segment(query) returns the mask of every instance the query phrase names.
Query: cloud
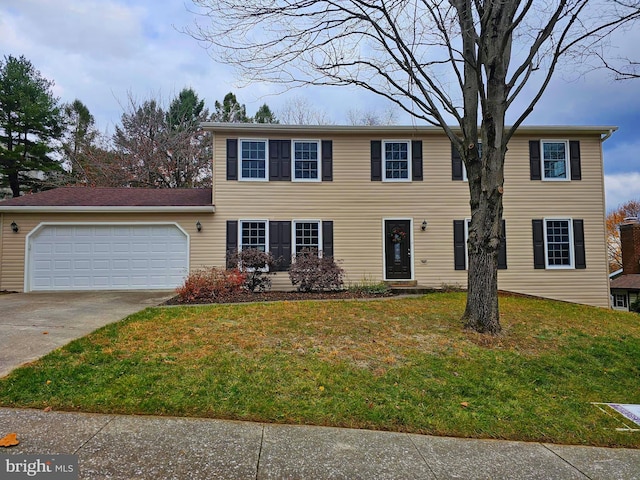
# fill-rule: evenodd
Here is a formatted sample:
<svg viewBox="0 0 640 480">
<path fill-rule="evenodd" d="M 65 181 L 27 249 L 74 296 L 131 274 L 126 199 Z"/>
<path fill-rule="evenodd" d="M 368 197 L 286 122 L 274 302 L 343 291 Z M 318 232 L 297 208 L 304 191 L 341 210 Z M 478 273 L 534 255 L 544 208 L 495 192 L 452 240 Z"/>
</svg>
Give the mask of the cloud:
<svg viewBox="0 0 640 480">
<path fill-rule="evenodd" d="M 621 205 L 631 200 L 640 200 L 640 172 L 629 172 L 616 174 L 605 175 L 605 190 L 607 211 L 611 211 L 616 209 Z"/>
</svg>

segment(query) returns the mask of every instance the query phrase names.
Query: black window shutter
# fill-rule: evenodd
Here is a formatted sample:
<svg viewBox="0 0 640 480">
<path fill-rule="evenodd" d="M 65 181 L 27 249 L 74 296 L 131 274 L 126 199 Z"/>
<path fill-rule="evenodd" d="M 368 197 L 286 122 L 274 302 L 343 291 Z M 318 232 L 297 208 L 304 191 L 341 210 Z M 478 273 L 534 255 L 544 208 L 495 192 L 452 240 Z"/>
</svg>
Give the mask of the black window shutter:
<svg viewBox="0 0 640 480">
<path fill-rule="evenodd" d="M 466 259 L 465 236 L 465 220 L 453 220 L 454 240 L 454 266 L 455 270 L 466 270 Z"/>
<path fill-rule="evenodd" d="M 461 157 L 458 151 L 455 147 L 453 143 L 451 145 L 452 173 L 452 180 L 457 181 L 463 181 L 463 162 Z"/>
<path fill-rule="evenodd" d="M 291 178 L 291 142 L 287 140 L 269 140 L 269 181 L 289 181 Z"/>
<path fill-rule="evenodd" d="M 585 251 L 584 228 L 584 223 L 582 219 L 573 220 L 573 233 L 574 241 L 575 263 L 575 269 L 586 269 L 586 255 Z"/>
<path fill-rule="evenodd" d="M 277 264 L 273 269 L 273 271 L 285 271 L 289 269 L 291 262 L 292 249 L 291 246 L 291 221 L 271 221 L 269 224 L 269 250 Z"/>
<path fill-rule="evenodd" d="M 322 232 L 323 248 L 322 246 L 323 253 L 323 257 L 334 257 L 333 227 L 333 221 L 322 221 Z"/>
<path fill-rule="evenodd" d="M 321 158 L 322 181 L 332 181 L 332 166 L 333 162 L 332 155 L 332 140 L 324 140 L 321 142 L 322 160 Z"/>
<path fill-rule="evenodd" d="M 412 181 L 423 181 L 423 162 L 422 141 L 412 141 L 411 149 L 412 153 Z"/>
<path fill-rule="evenodd" d="M 227 156 L 226 160 L 227 172 L 227 180 L 238 180 L 238 139 L 227 139 Z"/>
<path fill-rule="evenodd" d="M 280 163 L 279 159 L 280 155 L 280 142 L 277 140 L 269 140 L 269 146 L 268 150 L 269 160 L 269 181 L 275 181 L 280 180 Z"/>
<path fill-rule="evenodd" d="M 543 219 L 532 219 L 533 243 L 534 265 L 534 269 L 545 269 L 546 262 L 545 259 L 545 247 L 544 234 Z"/>
<path fill-rule="evenodd" d="M 382 141 L 371 141 L 371 181 L 382 181 Z"/>
<path fill-rule="evenodd" d="M 228 220 L 226 223 L 226 268 L 228 269 L 237 268 L 237 262 L 234 257 L 237 252 L 238 248 L 238 221 Z"/>
<path fill-rule="evenodd" d="M 287 181 L 291 181 L 291 140 L 280 140 L 280 180 Z"/>
<path fill-rule="evenodd" d="M 540 145 L 540 141 L 536 140 L 530 140 L 529 143 L 530 165 L 530 180 L 541 180 L 541 166 Z"/>
<path fill-rule="evenodd" d="M 506 223 L 504 219 L 502 221 L 502 229 L 500 239 L 500 244 L 498 254 L 498 269 L 507 269 L 507 263 L 506 240 Z"/>
<path fill-rule="evenodd" d="M 570 160 L 571 180 L 581 180 L 581 169 L 580 146 L 580 141 L 570 141 L 569 144 L 570 156 Z"/>
</svg>

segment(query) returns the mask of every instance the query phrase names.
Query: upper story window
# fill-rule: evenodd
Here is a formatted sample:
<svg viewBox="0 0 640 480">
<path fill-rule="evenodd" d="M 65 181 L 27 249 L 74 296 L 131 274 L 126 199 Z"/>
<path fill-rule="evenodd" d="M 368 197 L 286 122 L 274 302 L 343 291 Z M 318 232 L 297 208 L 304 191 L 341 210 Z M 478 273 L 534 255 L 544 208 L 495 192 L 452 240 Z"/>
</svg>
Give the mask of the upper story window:
<svg viewBox="0 0 640 480">
<path fill-rule="evenodd" d="M 383 144 L 384 166 L 383 164 L 384 181 L 411 181 L 411 164 L 410 143 L 407 141 L 385 141 Z"/>
<path fill-rule="evenodd" d="M 267 164 L 268 150 L 266 140 L 240 140 L 240 180 L 268 180 Z"/>
<path fill-rule="evenodd" d="M 542 157 L 542 168 L 543 180 L 570 180 L 569 168 L 568 145 L 566 141 L 541 141 Z"/>
<path fill-rule="evenodd" d="M 319 169 L 320 147 L 320 142 L 316 141 L 294 141 L 293 179 L 296 181 L 320 181 Z"/>
</svg>

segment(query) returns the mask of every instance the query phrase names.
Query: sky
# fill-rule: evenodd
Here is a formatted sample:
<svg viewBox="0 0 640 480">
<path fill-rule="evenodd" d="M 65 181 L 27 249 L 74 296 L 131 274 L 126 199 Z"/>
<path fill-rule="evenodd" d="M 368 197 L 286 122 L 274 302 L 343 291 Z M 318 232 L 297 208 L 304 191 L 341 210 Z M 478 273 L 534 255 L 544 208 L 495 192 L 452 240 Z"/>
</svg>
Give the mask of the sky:
<svg viewBox="0 0 640 480">
<path fill-rule="evenodd" d="M 384 112 L 390 108 L 383 100 L 367 92 L 345 87 L 299 88 L 282 93 L 280 87 L 268 84 L 245 84 L 230 67 L 216 62 L 203 46 L 182 31 L 196 19 L 190 0 L 0 0 L 0 56 L 25 56 L 46 78 L 55 82 L 53 92 L 63 103 L 79 99 L 88 107 L 101 131 L 113 133 L 130 96 L 140 102 L 154 97 L 167 104 L 185 87 L 193 88 L 212 111 L 216 100 L 221 101 L 228 92 L 234 92 L 240 102 L 246 104 L 248 114 L 253 115 L 262 103 L 267 103 L 276 114 L 295 99 L 306 101 L 336 124 L 348 124 L 349 110 Z M 623 82 L 615 81 L 606 71 L 598 70 L 582 75 L 568 69 L 557 74 L 541 101 L 525 123 L 529 125 L 614 125 L 620 127 L 604 144 L 606 204 L 609 211 L 629 200 L 640 198 L 640 79 Z M 611 39 L 612 47 L 620 52 L 632 52 L 640 42 L 640 27 Z M 413 124 L 413 120 L 397 112 L 397 124 Z"/>
</svg>

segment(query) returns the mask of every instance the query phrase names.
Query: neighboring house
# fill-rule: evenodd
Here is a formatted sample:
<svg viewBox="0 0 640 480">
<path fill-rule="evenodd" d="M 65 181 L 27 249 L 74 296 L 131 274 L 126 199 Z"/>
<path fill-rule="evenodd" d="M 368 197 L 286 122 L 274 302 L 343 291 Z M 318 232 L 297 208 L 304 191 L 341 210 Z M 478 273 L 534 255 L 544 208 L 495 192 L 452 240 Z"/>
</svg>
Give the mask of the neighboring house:
<svg viewBox="0 0 640 480">
<path fill-rule="evenodd" d="M 136 189 L 120 189 L 111 193 L 121 196 L 119 205 L 89 204 L 80 195 L 63 209 L 43 196 L 49 192 L 32 195 L 29 207 L 19 198 L 0 203 L 2 227 L 2 260 L 0 289 L 21 290 L 92 288 L 116 288 L 121 284 L 97 281 L 91 271 L 66 276 L 76 262 L 73 250 L 92 252 L 101 244 L 117 245 L 117 240 L 100 241 L 106 230 L 120 231 L 133 250 L 136 236 L 167 239 L 170 231 L 180 232 L 188 260 L 174 261 L 183 272 L 204 265 L 224 266 L 228 251 L 251 247 L 269 251 L 277 258 L 289 259 L 303 248 L 316 248 L 324 255 L 332 255 L 345 270 L 347 283 L 387 281 L 437 288 L 447 285 L 467 286 L 466 237 L 470 214 L 468 185 L 462 162 L 442 130 L 434 127 L 306 126 L 207 123 L 204 127 L 214 134 L 213 187 L 207 202 L 176 206 L 170 190 L 153 190 L 154 206 L 135 204 Z M 605 217 L 602 143 L 616 127 L 544 127 L 522 126 L 511 140 L 505 164 L 503 238 L 499 258 L 499 289 L 605 307 L 609 307 L 609 288 L 605 233 Z M 101 262 L 106 271 L 122 270 L 121 277 L 140 267 L 140 278 L 151 265 L 161 265 L 155 256 L 138 263 L 134 254 L 121 261 Z M 273 279 L 274 288 L 291 289 L 284 261 Z M 142 280 L 121 288 L 147 288 Z M 154 232 L 153 225 L 164 225 L 168 231 Z M 19 225 L 18 233 L 11 232 L 12 221 Z M 93 253 L 83 253 L 86 266 Z M 60 253 L 61 260 L 45 261 Z"/>
<path fill-rule="evenodd" d="M 629 307 L 640 298 L 640 221 L 636 218 L 627 218 L 620 226 L 620 231 L 622 258 L 622 262 L 623 268 L 614 275 L 610 283 L 611 291 L 611 301 L 613 308 L 620 310 L 629 311 Z"/>
</svg>

